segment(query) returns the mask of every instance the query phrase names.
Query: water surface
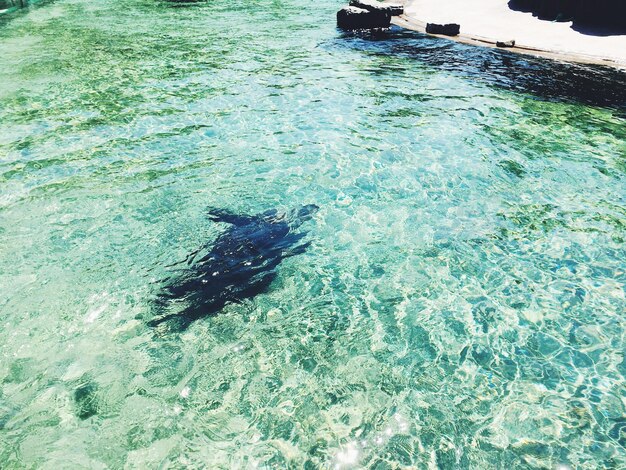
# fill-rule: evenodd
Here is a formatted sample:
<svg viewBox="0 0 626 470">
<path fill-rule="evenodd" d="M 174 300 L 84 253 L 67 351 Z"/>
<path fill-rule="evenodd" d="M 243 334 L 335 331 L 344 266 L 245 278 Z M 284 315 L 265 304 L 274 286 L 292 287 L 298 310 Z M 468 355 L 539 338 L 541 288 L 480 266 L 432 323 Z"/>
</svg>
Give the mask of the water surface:
<svg viewBox="0 0 626 470">
<path fill-rule="evenodd" d="M 617 468 L 626 466 L 625 310 L 626 260 L 626 80 L 623 73 L 558 65 L 395 31 L 382 37 L 344 35 L 334 28 L 334 14 L 342 2 L 257 1 L 219 0 L 187 6 L 154 0 L 57 0 L 0 21 L 0 468 L 377 468 Z M 283 261 L 269 291 L 194 324 L 181 334 L 158 335 L 146 325 L 163 281 L 187 255 L 225 231 L 206 217 L 207 206 L 245 213 L 290 209 L 316 203 L 321 209 L 306 225 L 312 245 L 304 254 Z"/>
</svg>

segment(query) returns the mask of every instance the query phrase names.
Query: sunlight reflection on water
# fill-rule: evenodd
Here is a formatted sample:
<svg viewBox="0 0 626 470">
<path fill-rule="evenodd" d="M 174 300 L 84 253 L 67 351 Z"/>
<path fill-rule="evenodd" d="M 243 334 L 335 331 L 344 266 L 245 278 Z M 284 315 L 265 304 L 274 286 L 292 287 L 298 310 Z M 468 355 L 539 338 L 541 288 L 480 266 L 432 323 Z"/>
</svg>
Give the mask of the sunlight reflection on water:
<svg viewBox="0 0 626 470">
<path fill-rule="evenodd" d="M 4 323 L 0 331 L 0 468 L 151 468 L 156 467 L 297 468 L 503 468 L 618 468 L 626 465 L 624 429 L 624 311 L 626 276 L 624 74 L 556 65 L 394 31 L 385 36 L 344 35 L 334 28 L 335 1 L 303 6 L 294 2 L 214 2 L 174 8 L 165 1 L 60 0 L 0 24 L 0 156 L 0 307 Z M 284 213 L 308 203 L 321 208 L 306 224 L 308 251 L 283 261 L 268 291 L 226 307 L 216 316 L 199 320 L 183 332 L 168 335 L 147 327 L 157 296 L 192 252 L 215 241 L 226 228 L 207 219 L 208 206 L 252 215 L 274 208 Z"/>
</svg>

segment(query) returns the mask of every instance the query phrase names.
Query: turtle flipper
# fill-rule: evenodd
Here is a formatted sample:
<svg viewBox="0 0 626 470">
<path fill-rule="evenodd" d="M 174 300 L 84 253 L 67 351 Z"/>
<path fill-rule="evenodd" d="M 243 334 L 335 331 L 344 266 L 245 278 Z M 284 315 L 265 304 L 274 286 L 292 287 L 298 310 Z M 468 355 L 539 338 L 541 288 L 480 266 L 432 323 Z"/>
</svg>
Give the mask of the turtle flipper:
<svg viewBox="0 0 626 470">
<path fill-rule="evenodd" d="M 249 224 L 253 219 L 253 217 L 233 213 L 227 210 L 221 209 L 216 209 L 210 208 L 208 211 L 208 216 L 210 220 L 217 222 L 222 222 L 227 223 L 238 226 Z"/>
</svg>

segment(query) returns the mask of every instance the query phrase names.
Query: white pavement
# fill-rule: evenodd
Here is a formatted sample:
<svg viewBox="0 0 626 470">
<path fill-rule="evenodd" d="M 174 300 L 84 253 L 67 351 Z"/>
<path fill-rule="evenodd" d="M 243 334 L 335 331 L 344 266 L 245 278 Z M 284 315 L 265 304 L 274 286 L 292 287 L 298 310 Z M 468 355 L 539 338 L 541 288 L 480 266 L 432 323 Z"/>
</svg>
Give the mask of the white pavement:
<svg viewBox="0 0 626 470">
<path fill-rule="evenodd" d="M 586 56 L 591 59 L 608 59 L 626 67 L 626 35 L 604 36 L 594 36 L 580 33 L 571 28 L 572 22 L 553 22 L 540 20 L 530 14 L 512 10 L 507 6 L 508 0 L 407 0 L 405 7 L 405 17 L 427 23 L 457 23 L 461 25 L 461 35 L 473 39 L 486 40 L 494 42 L 514 39 L 517 46 L 545 51 L 565 56 Z"/>
</svg>

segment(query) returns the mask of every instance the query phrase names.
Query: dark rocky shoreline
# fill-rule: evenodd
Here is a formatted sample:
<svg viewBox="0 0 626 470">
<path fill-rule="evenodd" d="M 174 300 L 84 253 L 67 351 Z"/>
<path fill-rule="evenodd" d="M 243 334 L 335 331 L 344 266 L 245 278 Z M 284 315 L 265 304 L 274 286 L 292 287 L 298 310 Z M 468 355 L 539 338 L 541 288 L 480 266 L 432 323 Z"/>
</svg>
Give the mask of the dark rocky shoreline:
<svg viewBox="0 0 626 470">
<path fill-rule="evenodd" d="M 575 25 L 586 26 L 618 28 L 626 31 L 626 2 L 621 0 L 509 0 L 509 6 L 513 9 L 532 13 L 541 19 L 553 21 L 574 21 Z"/>
<path fill-rule="evenodd" d="M 386 29 L 390 27 L 392 16 L 402 15 L 404 11 L 402 4 L 393 4 L 383 3 L 376 0 L 350 0 L 349 5 L 338 11 L 337 16 L 337 24 L 339 28 L 347 30 L 361 30 Z"/>
</svg>

